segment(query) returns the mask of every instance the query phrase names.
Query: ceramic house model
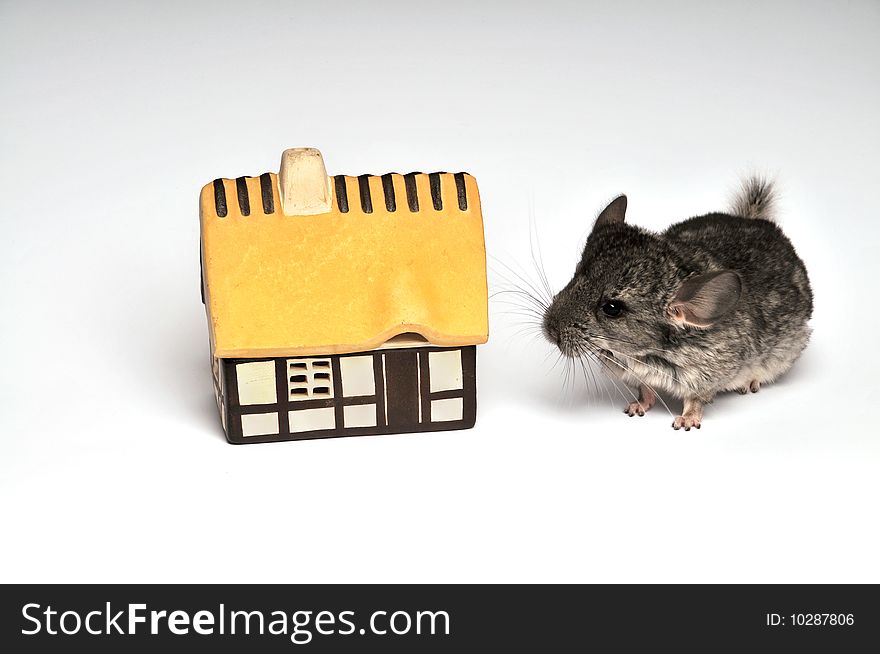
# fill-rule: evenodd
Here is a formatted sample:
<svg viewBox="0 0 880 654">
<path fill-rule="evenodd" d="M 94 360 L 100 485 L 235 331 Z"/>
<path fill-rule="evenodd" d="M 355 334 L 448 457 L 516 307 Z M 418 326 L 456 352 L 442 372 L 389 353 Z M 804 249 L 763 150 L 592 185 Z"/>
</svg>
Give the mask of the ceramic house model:
<svg viewBox="0 0 880 654">
<path fill-rule="evenodd" d="M 214 388 L 223 427 L 230 443 L 248 443 L 325 437 L 471 428 L 476 416 L 476 346 L 488 338 L 486 265 L 483 226 L 476 180 L 466 173 L 396 174 L 327 177 L 320 152 L 311 148 L 284 151 L 280 173 L 216 180 L 202 188 L 200 199 L 202 288 L 209 326 Z"/>
</svg>

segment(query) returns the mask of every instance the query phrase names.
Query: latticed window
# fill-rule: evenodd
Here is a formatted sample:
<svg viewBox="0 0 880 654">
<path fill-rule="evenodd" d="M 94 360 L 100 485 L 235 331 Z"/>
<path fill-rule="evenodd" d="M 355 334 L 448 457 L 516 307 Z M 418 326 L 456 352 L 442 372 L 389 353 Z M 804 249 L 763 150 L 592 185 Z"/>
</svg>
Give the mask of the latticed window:
<svg viewBox="0 0 880 654">
<path fill-rule="evenodd" d="M 308 359 L 295 359 L 287 361 L 289 395 L 290 401 L 299 401 L 313 399 L 328 399 L 334 397 L 331 360 L 327 358 L 310 358 Z"/>
</svg>

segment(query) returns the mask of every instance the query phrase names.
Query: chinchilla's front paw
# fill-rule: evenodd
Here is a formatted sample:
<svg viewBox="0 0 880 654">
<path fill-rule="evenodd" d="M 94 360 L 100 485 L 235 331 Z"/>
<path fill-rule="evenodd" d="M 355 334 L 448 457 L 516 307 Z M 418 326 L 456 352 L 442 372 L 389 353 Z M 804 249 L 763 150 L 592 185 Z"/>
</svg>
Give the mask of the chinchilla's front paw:
<svg viewBox="0 0 880 654">
<path fill-rule="evenodd" d="M 631 417 L 636 415 L 640 416 L 644 416 L 646 412 L 651 409 L 651 405 L 637 401 L 632 401 L 623 411 L 624 413 Z"/>
<path fill-rule="evenodd" d="M 657 400 L 657 396 L 653 388 L 642 383 L 639 389 L 639 394 L 638 399 L 631 402 L 624 408 L 623 412 L 632 418 L 635 415 L 644 416 L 646 412 L 650 410 L 655 404 Z"/>
<path fill-rule="evenodd" d="M 697 416 L 685 414 L 685 415 L 676 417 L 672 425 L 673 429 L 678 430 L 683 428 L 685 431 L 689 431 L 693 427 L 697 429 L 701 429 L 701 418 Z"/>
</svg>

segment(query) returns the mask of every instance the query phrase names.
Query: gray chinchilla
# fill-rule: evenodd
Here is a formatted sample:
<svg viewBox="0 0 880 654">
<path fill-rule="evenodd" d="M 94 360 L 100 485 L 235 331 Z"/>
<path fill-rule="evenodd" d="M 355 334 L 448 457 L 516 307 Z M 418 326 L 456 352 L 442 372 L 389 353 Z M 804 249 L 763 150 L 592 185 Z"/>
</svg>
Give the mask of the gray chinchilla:
<svg viewBox="0 0 880 654">
<path fill-rule="evenodd" d="M 772 220 L 774 200 L 772 185 L 761 178 L 747 179 L 728 213 L 712 213 L 676 223 L 660 234 L 624 223 L 627 199 L 619 195 L 598 216 L 571 281 L 555 297 L 543 317 L 543 333 L 566 357 L 595 357 L 608 371 L 639 390 L 639 398 L 623 410 L 629 415 L 642 415 L 656 403 L 655 389 L 661 389 L 683 399 L 683 411 L 673 422 L 674 429 L 700 428 L 704 405 L 722 391 L 755 392 L 787 371 L 805 348 L 811 331 L 807 323 L 812 313 L 812 293 L 806 269 L 788 238 Z"/>
</svg>

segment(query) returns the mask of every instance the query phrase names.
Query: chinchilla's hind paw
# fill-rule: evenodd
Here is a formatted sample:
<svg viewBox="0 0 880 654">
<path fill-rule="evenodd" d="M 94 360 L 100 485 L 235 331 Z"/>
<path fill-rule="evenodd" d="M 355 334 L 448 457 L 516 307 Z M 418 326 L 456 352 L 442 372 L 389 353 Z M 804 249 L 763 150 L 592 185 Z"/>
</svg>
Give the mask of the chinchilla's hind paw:
<svg viewBox="0 0 880 654">
<path fill-rule="evenodd" d="M 750 385 L 737 389 L 737 392 L 743 395 L 750 393 L 756 393 L 760 390 L 761 386 L 760 382 L 757 380 L 753 380 L 748 384 Z"/>
</svg>

